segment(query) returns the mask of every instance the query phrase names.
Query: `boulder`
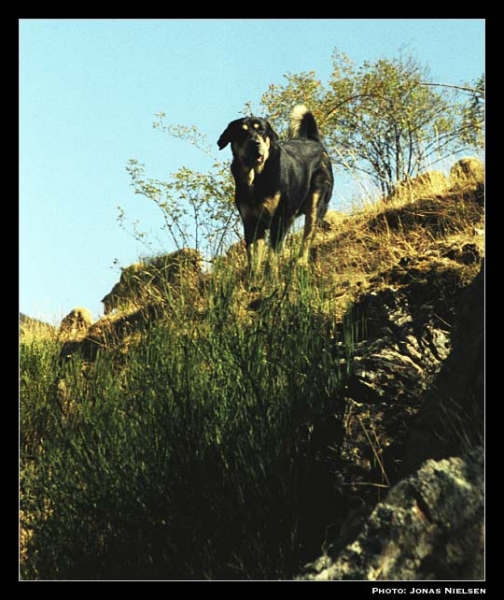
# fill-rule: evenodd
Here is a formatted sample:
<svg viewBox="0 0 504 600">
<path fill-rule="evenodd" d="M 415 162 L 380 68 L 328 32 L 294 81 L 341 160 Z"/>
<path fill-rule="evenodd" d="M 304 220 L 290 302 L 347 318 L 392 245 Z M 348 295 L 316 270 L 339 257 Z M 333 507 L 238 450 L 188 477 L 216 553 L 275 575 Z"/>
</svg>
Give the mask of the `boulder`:
<svg viewBox="0 0 504 600">
<path fill-rule="evenodd" d="M 468 287 L 457 285 L 453 271 L 446 279 L 437 271 L 438 288 L 424 274 L 421 278 L 412 263 L 400 274 L 398 267 L 383 275 L 387 282 L 404 283 L 415 273 L 415 280 L 393 292 L 385 290 L 363 299 L 369 323 L 366 340 L 356 347 L 357 367 L 347 386 L 343 422 L 345 426 L 338 456 L 329 455 L 331 472 L 340 478 L 340 513 L 330 520 L 339 524 L 329 540 L 326 535 L 326 552 L 303 571 L 300 579 L 398 579 L 413 580 L 442 579 L 480 579 L 483 575 L 483 509 L 484 480 L 483 457 L 484 407 L 484 262 Z M 352 495 L 357 493 L 362 501 L 361 509 L 352 510 Z M 339 484 L 333 474 L 333 487 Z M 383 500 L 383 491 L 391 489 Z M 446 343 L 439 343 L 444 335 Z"/>
<path fill-rule="evenodd" d="M 93 318 L 91 313 L 87 308 L 78 307 L 71 311 L 62 319 L 59 330 L 60 339 L 69 339 L 78 337 L 82 337 L 93 323 Z"/>
<path fill-rule="evenodd" d="M 135 263 L 122 269 L 120 279 L 108 294 L 103 297 L 101 301 L 104 306 L 104 314 L 108 315 L 117 310 L 122 311 L 132 309 L 137 309 L 149 303 L 162 302 L 168 288 L 197 287 L 201 277 L 203 258 L 199 252 L 190 248 L 183 248 L 172 253 L 150 258 L 143 262 Z"/>
<path fill-rule="evenodd" d="M 483 163 L 478 159 L 474 157 L 465 157 L 456 162 L 452 167 L 450 171 L 450 185 L 465 184 L 474 184 L 479 185 L 484 183 L 485 176 Z"/>
<path fill-rule="evenodd" d="M 417 471 L 394 486 L 383 501 L 377 505 L 355 535 L 355 528 L 347 523 L 348 536 L 342 549 L 341 542 L 328 547 L 325 556 L 306 566 L 298 580 L 476 580 L 484 578 L 484 486 L 483 449 L 479 446 L 462 457 L 454 457 L 438 461 L 428 460 Z"/>
</svg>

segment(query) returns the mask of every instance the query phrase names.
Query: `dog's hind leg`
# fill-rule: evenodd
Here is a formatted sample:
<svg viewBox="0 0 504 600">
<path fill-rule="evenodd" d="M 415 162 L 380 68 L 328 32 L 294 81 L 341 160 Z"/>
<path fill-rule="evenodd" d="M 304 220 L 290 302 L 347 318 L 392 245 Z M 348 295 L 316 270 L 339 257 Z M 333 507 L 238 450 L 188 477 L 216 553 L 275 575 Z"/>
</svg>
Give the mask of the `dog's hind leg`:
<svg viewBox="0 0 504 600">
<path fill-rule="evenodd" d="M 310 197 L 307 201 L 307 205 L 305 211 L 305 218 L 303 240 L 300 257 L 298 262 L 302 264 L 307 264 L 308 262 L 311 245 L 316 231 L 316 227 L 318 220 L 318 207 L 321 195 L 321 193 L 317 191 L 311 193 Z"/>
</svg>

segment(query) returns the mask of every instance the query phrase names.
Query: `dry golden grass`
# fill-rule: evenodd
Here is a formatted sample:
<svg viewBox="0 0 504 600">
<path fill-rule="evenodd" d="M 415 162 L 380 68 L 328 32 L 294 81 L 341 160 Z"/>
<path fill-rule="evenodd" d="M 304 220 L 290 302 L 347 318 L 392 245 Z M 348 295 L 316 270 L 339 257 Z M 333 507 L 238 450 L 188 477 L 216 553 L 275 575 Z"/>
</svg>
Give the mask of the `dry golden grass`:
<svg viewBox="0 0 504 600">
<path fill-rule="evenodd" d="M 20 323 L 19 333 L 21 342 L 30 342 L 34 340 L 44 340 L 53 341 L 57 340 L 58 332 L 56 328 L 46 323 L 30 318 L 25 318 Z"/>
<path fill-rule="evenodd" d="M 453 166 L 449 183 L 445 175 L 428 172 L 397 187 L 408 191 L 369 205 L 358 213 L 346 214 L 330 210 L 316 236 L 312 247 L 310 268 L 325 310 L 342 317 L 348 306 L 364 293 L 392 285 L 398 285 L 397 269 L 408 271 L 408 265 L 414 263 L 415 270 L 450 267 L 466 271 L 471 278 L 480 258 L 484 256 L 483 167 L 474 159 L 466 159 Z M 130 342 L 138 343 L 138 334 L 152 318 L 170 319 L 170 302 L 176 307 L 175 319 L 179 318 L 182 306 L 189 322 L 194 318 L 195 329 L 201 329 L 206 312 L 212 309 L 212 294 L 228 294 L 229 300 L 228 319 L 245 320 L 252 318 L 257 308 L 282 293 L 287 281 L 298 277 L 292 268 L 300 248 L 302 233 L 298 232 L 288 236 L 279 260 L 279 273 L 276 278 L 269 273 L 254 287 L 248 279 L 246 253 L 243 241 L 233 245 L 224 256 L 214 259 L 213 273 L 188 272 L 183 285 L 145 286 L 142 302 L 134 301 L 91 325 L 86 334 L 73 341 L 89 346 L 90 355 L 97 349 L 122 346 L 125 352 Z M 56 336 L 54 328 L 34 323 L 24 325 L 21 336 Z M 167 300 L 168 287 L 172 298 Z"/>
<path fill-rule="evenodd" d="M 434 258 L 473 272 L 473 266 L 484 254 L 484 229 L 483 188 L 480 183 L 466 180 L 457 182 L 440 193 L 437 184 L 429 191 L 425 186 L 425 179 L 420 179 L 421 193 L 417 199 L 411 200 L 415 193 L 410 187 L 410 195 L 400 196 L 370 205 L 357 214 L 341 218 L 336 226 L 321 230 L 317 235 L 312 253 L 319 286 L 325 289 L 325 295 L 332 300 L 328 304 L 339 313 L 345 310 L 346 306 L 371 288 L 376 289 L 382 280 L 384 286 L 389 284 L 383 274 L 401 263 L 405 264 L 409 261 L 423 262 L 425 269 Z"/>
<path fill-rule="evenodd" d="M 441 194 L 445 192 L 449 185 L 447 177 L 441 171 L 428 171 L 413 178 L 410 178 L 400 182 L 391 196 L 386 199 L 387 202 L 397 202 L 401 203 L 412 202 L 426 195 Z"/>
<path fill-rule="evenodd" d="M 310 266 L 326 310 L 341 317 L 350 305 L 364 293 L 391 285 L 391 278 L 397 286 L 397 277 L 387 277 L 387 271 L 400 269 L 408 271 L 407 263 L 414 264 L 415 271 L 450 268 L 467 272 L 468 281 L 473 277 L 484 254 L 484 190 L 480 177 L 468 177 L 467 170 L 469 162 L 472 174 L 478 170 L 478 160 L 472 159 L 463 161 L 465 170 L 454 165 L 449 181 L 442 173 L 430 171 L 398 186 L 403 192 L 378 202 L 367 204 L 359 213 L 347 214 L 329 210 L 322 226 L 317 232 L 312 249 Z M 247 284 L 246 255 L 244 243 L 235 244 L 216 264 L 227 266 L 234 272 L 236 284 L 233 296 L 236 315 L 246 319 L 251 306 L 256 306 L 269 297 L 292 276 L 291 268 L 299 251 L 303 233 L 299 232 L 288 235 L 280 256 L 280 275 L 276 282 L 269 276 L 255 289 Z"/>
</svg>

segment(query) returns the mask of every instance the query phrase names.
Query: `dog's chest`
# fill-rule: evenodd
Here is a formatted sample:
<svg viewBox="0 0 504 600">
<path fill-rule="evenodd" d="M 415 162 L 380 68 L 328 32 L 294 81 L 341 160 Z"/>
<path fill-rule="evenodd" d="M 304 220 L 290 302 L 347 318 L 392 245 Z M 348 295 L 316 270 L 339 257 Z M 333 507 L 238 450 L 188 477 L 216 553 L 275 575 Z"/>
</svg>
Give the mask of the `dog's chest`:
<svg viewBox="0 0 504 600">
<path fill-rule="evenodd" d="M 258 174 L 257 175 L 253 169 L 247 172 L 243 172 L 239 187 L 237 185 L 236 204 L 242 218 L 246 219 L 252 216 L 258 218 L 269 216 L 271 219 L 277 210 L 280 204 L 282 197 L 281 191 L 269 181 Z"/>
</svg>

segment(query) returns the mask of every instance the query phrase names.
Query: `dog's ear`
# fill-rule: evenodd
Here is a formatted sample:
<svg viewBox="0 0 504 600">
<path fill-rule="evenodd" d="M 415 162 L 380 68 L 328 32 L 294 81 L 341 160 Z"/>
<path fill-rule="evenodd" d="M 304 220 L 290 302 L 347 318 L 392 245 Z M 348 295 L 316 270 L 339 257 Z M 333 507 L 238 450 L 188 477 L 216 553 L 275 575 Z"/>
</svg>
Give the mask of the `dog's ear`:
<svg viewBox="0 0 504 600">
<path fill-rule="evenodd" d="M 270 138 L 273 143 L 274 144 L 278 143 L 279 139 L 278 135 L 274 130 L 269 122 L 270 121 L 266 121 L 267 127 L 267 134 Z"/>
<path fill-rule="evenodd" d="M 239 128 L 239 126 L 243 121 L 243 119 L 239 119 L 229 123 L 227 127 L 221 135 L 217 143 L 221 151 L 224 148 L 235 139 L 236 133 Z"/>
</svg>

